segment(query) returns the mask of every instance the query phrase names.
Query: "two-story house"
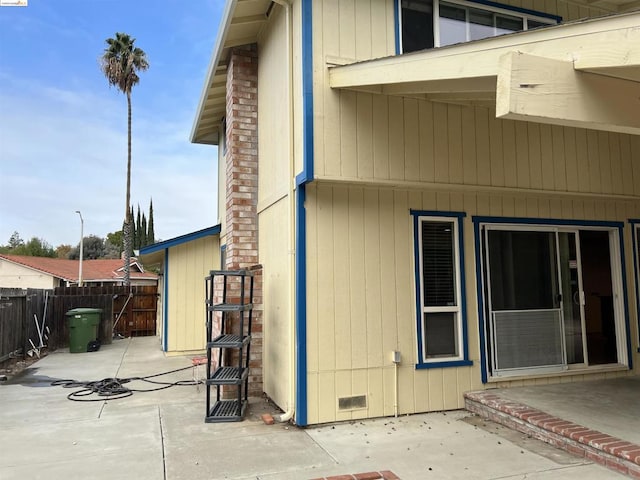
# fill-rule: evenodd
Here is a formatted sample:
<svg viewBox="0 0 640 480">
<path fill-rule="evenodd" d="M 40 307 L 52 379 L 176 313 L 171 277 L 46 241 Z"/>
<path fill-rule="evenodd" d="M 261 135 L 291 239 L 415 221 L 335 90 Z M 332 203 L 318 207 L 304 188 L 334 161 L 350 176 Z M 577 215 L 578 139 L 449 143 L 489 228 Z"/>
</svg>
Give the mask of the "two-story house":
<svg viewBox="0 0 640 480">
<path fill-rule="evenodd" d="M 262 388 L 298 425 L 461 408 L 465 391 L 507 386 L 578 381 L 636 374 L 640 371 L 638 305 L 640 214 L 640 2 L 627 0 L 322 0 L 228 0 L 192 132 L 192 142 L 218 145 L 220 222 L 226 269 L 258 264 L 263 265 Z"/>
</svg>

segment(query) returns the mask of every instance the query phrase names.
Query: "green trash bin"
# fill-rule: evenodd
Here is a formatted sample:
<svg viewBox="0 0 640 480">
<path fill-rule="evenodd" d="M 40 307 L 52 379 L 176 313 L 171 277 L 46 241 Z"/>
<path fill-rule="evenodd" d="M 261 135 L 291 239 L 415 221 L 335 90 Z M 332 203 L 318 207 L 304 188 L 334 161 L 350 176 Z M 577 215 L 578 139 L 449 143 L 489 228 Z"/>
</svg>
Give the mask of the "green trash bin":
<svg viewBox="0 0 640 480">
<path fill-rule="evenodd" d="M 103 309 L 89 308 L 76 308 L 66 312 L 69 331 L 69 343 L 70 353 L 80 353 L 87 352 L 90 342 L 97 342 L 98 334 L 98 327 Z"/>
</svg>

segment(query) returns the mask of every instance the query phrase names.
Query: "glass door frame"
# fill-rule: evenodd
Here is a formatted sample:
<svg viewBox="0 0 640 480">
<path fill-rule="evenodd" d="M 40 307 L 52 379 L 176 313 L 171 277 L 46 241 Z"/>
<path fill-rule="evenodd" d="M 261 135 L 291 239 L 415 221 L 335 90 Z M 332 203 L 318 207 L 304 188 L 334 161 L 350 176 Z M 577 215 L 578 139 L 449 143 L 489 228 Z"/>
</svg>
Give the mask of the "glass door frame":
<svg viewBox="0 0 640 480">
<path fill-rule="evenodd" d="M 478 298 L 481 351 L 482 379 L 483 383 L 493 380 L 507 380 L 511 377 L 533 377 L 537 374 L 571 372 L 604 369 L 615 367 L 629 367 L 631 363 L 630 333 L 623 236 L 624 225 L 622 222 L 558 220 L 473 216 L 476 248 L 476 270 Z M 584 305 L 581 305 L 581 319 L 583 338 L 584 363 L 567 365 L 562 369 L 556 368 L 528 369 L 504 375 L 497 375 L 489 358 L 495 353 L 490 337 L 490 306 L 488 296 L 487 284 L 490 280 L 487 274 L 488 254 L 486 231 L 498 229 L 516 231 L 537 231 L 556 232 L 556 243 L 558 232 L 576 233 L 576 243 L 579 250 L 579 232 L 583 230 L 594 231 L 608 231 L 610 255 L 609 262 L 611 271 L 614 302 L 614 319 L 618 364 L 588 365 L 588 352 L 585 344 L 585 318 Z M 582 291 L 582 258 L 577 250 L 580 283 L 580 291 Z M 555 254 L 559 255 L 558 247 Z"/>
<path fill-rule="evenodd" d="M 491 303 L 492 293 L 491 278 L 487 270 L 483 276 L 486 280 L 484 292 L 486 296 L 485 301 L 489 331 L 490 347 L 486 353 L 490 354 L 493 367 L 494 377 L 504 377 L 527 374 L 559 372 L 567 369 L 565 327 L 564 329 L 564 297 L 561 290 L 562 283 L 558 234 L 558 226 L 532 225 L 488 224 L 484 225 L 483 238 L 485 246 L 483 268 L 488 270 L 490 264 L 489 243 L 489 231 L 498 231 L 538 232 L 553 234 L 554 244 L 556 281 L 560 298 L 558 307 L 550 309 L 538 309 L 518 310 L 522 312 L 529 311 L 557 311 L 559 315 L 560 336 L 562 339 L 560 355 L 562 359 L 560 364 L 544 365 L 506 369 L 497 369 L 498 360 L 497 358 L 496 337 L 494 317 L 499 310 L 493 311 Z"/>
</svg>

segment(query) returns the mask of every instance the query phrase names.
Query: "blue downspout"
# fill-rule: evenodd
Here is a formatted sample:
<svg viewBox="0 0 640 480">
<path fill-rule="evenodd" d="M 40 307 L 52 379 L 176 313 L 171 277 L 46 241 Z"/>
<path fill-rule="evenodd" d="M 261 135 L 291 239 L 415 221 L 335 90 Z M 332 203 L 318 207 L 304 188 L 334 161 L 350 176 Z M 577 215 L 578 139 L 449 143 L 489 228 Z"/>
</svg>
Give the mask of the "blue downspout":
<svg viewBox="0 0 640 480">
<path fill-rule="evenodd" d="M 295 246 L 296 250 L 295 267 L 295 327 L 296 388 L 295 423 L 300 426 L 308 425 L 307 386 L 307 320 L 306 249 L 306 212 L 305 208 L 306 190 L 306 184 L 313 181 L 314 146 L 313 141 L 313 68 L 312 45 L 312 0 L 302 0 L 302 77 L 303 99 L 303 168 L 301 173 L 296 176 L 296 197 Z"/>
<path fill-rule="evenodd" d="M 305 184 L 300 184 L 296 190 L 296 204 L 297 208 L 296 221 L 296 255 L 295 259 L 296 277 L 296 300 L 295 304 L 296 336 L 296 408 L 295 423 L 300 426 L 307 426 L 307 369 L 306 332 L 307 328 L 306 321 L 307 312 L 306 297 L 306 214 L 304 206 L 306 193 Z"/>
<path fill-rule="evenodd" d="M 164 292 L 163 296 L 164 300 L 163 311 L 163 351 L 167 353 L 168 347 L 168 302 L 169 262 L 169 248 L 165 249 L 164 268 L 164 283 L 163 288 Z"/>
</svg>

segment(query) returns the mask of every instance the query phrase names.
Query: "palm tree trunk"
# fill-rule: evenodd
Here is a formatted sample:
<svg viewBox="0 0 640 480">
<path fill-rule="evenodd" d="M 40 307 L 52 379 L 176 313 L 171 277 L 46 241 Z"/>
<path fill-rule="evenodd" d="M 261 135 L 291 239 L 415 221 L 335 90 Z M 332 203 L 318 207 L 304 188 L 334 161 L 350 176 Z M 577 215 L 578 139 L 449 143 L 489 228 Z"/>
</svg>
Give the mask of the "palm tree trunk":
<svg viewBox="0 0 640 480">
<path fill-rule="evenodd" d="M 130 265 L 132 246 L 132 236 L 130 208 L 130 194 L 131 172 L 131 96 L 130 92 L 127 92 L 128 120 L 128 151 L 127 166 L 126 189 L 126 207 L 124 231 L 124 284 L 128 287 L 130 284 Z"/>
</svg>

